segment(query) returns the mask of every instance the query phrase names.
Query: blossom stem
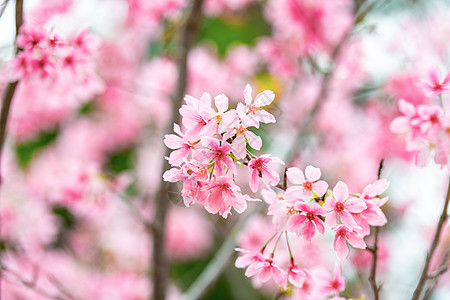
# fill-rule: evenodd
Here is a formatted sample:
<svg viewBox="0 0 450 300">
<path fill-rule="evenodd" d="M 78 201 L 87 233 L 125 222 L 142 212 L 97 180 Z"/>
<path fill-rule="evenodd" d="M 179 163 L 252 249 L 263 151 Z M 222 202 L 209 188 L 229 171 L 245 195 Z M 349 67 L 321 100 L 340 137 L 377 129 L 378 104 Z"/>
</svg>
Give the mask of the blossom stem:
<svg viewBox="0 0 450 300">
<path fill-rule="evenodd" d="M 294 265 L 294 259 L 290 245 L 288 237 L 288 233 L 289 232 L 285 231 L 286 240 L 289 252 L 291 264 Z"/>
<path fill-rule="evenodd" d="M 283 233 L 284 232 L 281 232 L 278 237 L 275 244 L 271 254 L 271 258 L 275 257 L 274 256 L 274 254 L 275 252 L 280 239 Z"/>
<path fill-rule="evenodd" d="M 418 300 L 422 293 L 426 283 L 429 278 L 429 269 L 432 257 L 437 247 L 440 238 L 441 232 L 448 217 L 448 207 L 450 199 L 450 177 L 449 180 L 447 194 L 445 200 L 443 209 L 440 216 L 435 234 L 432 243 L 428 252 L 427 253 L 424 266 L 418 283 L 413 295 L 412 300 Z"/>
<path fill-rule="evenodd" d="M 270 238 L 264 245 L 261 250 L 261 253 L 263 253 L 267 246 L 273 239 L 277 234 L 279 232 L 275 232 Z"/>
</svg>

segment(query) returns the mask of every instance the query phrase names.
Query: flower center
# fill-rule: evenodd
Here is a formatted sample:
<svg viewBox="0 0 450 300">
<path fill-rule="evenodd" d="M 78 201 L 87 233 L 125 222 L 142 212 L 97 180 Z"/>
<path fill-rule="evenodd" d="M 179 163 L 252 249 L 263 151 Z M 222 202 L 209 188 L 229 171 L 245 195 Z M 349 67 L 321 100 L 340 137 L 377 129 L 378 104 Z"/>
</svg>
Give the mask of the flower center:
<svg viewBox="0 0 450 300">
<path fill-rule="evenodd" d="M 309 221 L 313 221 L 315 218 L 315 216 L 313 212 L 309 212 L 306 214 L 306 217 Z"/>
<path fill-rule="evenodd" d="M 335 290 L 338 290 L 339 286 L 339 282 L 336 280 L 332 280 L 330 283 L 330 287 Z"/>
<path fill-rule="evenodd" d="M 237 134 L 241 134 L 241 135 L 245 133 L 246 129 L 241 125 L 237 128 Z"/>
<path fill-rule="evenodd" d="M 304 189 L 309 190 L 313 189 L 312 188 L 312 183 L 309 181 L 307 181 L 304 183 L 303 184 Z"/>
<path fill-rule="evenodd" d="M 344 207 L 343 203 L 339 202 L 337 202 L 335 206 L 335 211 L 339 213 L 343 212 L 344 211 Z"/>
<path fill-rule="evenodd" d="M 217 122 L 219 124 L 222 120 L 222 114 L 216 114 L 214 117 L 214 118 Z"/>
<path fill-rule="evenodd" d="M 433 124 L 435 124 L 439 123 L 439 117 L 436 115 L 432 115 L 430 118 L 430 122 Z"/>
<path fill-rule="evenodd" d="M 214 156 L 216 160 L 217 160 L 221 159 L 224 155 L 224 152 L 220 149 L 216 149 L 214 153 Z"/>
<path fill-rule="evenodd" d="M 259 159 L 255 161 L 253 166 L 253 170 L 255 168 L 261 169 L 262 168 L 264 163 L 263 162 L 263 161 Z"/>
</svg>

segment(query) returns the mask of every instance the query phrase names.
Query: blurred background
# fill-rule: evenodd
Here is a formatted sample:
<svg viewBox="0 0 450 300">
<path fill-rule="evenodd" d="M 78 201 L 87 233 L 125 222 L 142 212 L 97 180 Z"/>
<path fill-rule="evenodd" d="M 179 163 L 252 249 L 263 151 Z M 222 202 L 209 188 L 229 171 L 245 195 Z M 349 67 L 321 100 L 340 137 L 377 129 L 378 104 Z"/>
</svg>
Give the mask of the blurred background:
<svg viewBox="0 0 450 300">
<path fill-rule="evenodd" d="M 149 299 L 152 292 L 152 236 L 147 226 L 153 219 L 156 195 L 160 185 L 165 147 L 162 139 L 171 120 L 171 105 L 179 74 L 177 62 L 183 25 L 189 12 L 190 0 L 24 0 L 24 28 L 36 36 L 50 37 L 69 47 L 57 53 L 60 66 L 51 62 L 32 74 L 22 74 L 15 69 L 14 1 L 2 0 L 0 4 L 0 90 L 3 95 L 8 82 L 21 79 L 13 99 L 8 126 L 8 134 L 2 159 L 1 215 L 2 299 Z M 270 153 L 284 160 L 287 166 L 305 167 L 310 164 L 321 168 L 323 178 L 333 186 L 339 180 L 345 181 L 352 191 L 361 191 L 368 184 L 376 180 L 379 163 L 384 158 L 383 176 L 390 181 L 389 202 L 382 208 L 390 222 L 381 230 L 378 279 L 382 284 L 382 299 L 410 299 L 418 280 L 445 197 L 449 171 L 430 160 L 426 167 L 415 166 L 413 153 L 406 151 L 404 136 L 390 132 L 389 124 L 399 114 L 397 101 L 404 99 L 416 105 L 431 103 L 422 86 L 431 70 L 439 70 L 444 77 L 450 68 L 450 5 L 448 1 L 400 0 L 395 1 L 345 0 L 204 0 L 188 56 L 186 93 L 198 98 L 205 92 L 228 95 L 232 107 L 242 100 L 245 84 L 251 84 L 254 95 L 266 89 L 274 91 L 276 99 L 269 109 L 278 122 L 262 126 L 255 131 L 264 141 L 259 154 Z M 227 219 L 209 214 L 201 206 L 185 207 L 179 193 L 173 192 L 167 219 L 165 240 L 170 264 L 168 299 L 181 299 L 181 295 L 198 282 L 201 274 L 220 252 L 224 244 L 260 248 L 273 228 L 265 202 L 248 204 L 252 213 L 234 214 Z M 274 286 L 255 287 L 234 264 L 236 254 L 229 252 L 217 277 L 202 293 L 202 299 L 273 299 L 278 293 Z M 351 249 L 350 258 L 343 263 L 343 274 L 348 283 L 343 297 L 373 299 L 368 281 L 370 257 L 367 251 Z M 327 234 L 309 244 L 294 237 L 296 256 L 306 265 L 320 265 L 331 272 L 338 259 L 332 250 L 333 235 Z M 438 267 L 450 247 L 450 227 L 446 225 L 432 265 Z M 441 276 L 430 299 L 450 299 L 450 277 L 447 273 Z M 250 192 L 245 174 L 237 180 L 245 193 L 261 200 L 261 194 Z M 443 103 L 449 113 L 450 99 L 444 93 Z"/>
</svg>

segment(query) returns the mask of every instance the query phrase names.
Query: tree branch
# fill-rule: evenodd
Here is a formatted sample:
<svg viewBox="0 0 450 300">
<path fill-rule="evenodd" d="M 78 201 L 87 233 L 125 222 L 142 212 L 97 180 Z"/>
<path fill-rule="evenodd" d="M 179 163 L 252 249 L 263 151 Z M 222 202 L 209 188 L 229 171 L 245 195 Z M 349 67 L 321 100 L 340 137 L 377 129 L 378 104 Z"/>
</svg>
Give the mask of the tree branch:
<svg viewBox="0 0 450 300">
<path fill-rule="evenodd" d="M 1 268 L 2 278 L 4 273 L 6 273 L 26 287 L 33 291 L 37 294 L 47 299 L 56 300 L 75 300 L 75 298 L 69 293 L 63 287 L 59 282 L 51 279 L 49 279 L 54 286 L 62 295 L 56 295 L 36 285 L 36 280 L 32 280 L 32 281 L 24 279 L 19 272 L 14 271 L 2 265 Z M 0 296 L 1 298 L 1 293 Z"/>
<path fill-rule="evenodd" d="M 153 236 L 153 253 L 152 257 L 153 265 L 153 299 L 158 300 L 164 300 L 166 296 L 168 271 L 168 266 L 165 247 L 165 230 L 166 216 L 169 204 L 169 200 L 168 193 L 173 189 L 173 185 L 163 180 L 161 175 L 161 180 L 158 191 L 156 195 L 154 220 L 151 227 Z M 184 25 L 182 29 L 180 45 L 180 54 L 177 66 L 178 72 L 178 79 L 175 93 L 173 97 L 171 119 L 166 129 L 167 133 L 171 132 L 173 124 L 179 122 L 179 112 L 185 92 L 187 84 L 187 60 L 189 51 L 192 46 L 200 23 L 203 0 L 194 0 Z M 163 158 L 163 172 L 171 168 L 167 160 Z M 166 152 L 164 157 L 170 155 L 171 150 L 166 147 Z"/>
<path fill-rule="evenodd" d="M 2 105 L 0 115 L 0 186 L 2 183 L 1 160 L 2 156 L 3 146 L 5 141 L 6 135 L 6 130 L 9 113 L 13 97 L 19 81 L 14 81 L 16 82 L 9 83 L 6 88 L 2 100 Z M 16 39 L 18 35 L 21 27 L 23 23 L 23 0 L 16 0 L 15 11 L 15 17 Z M 16 48 L 16 54 L 22 50 L 20 48 Z"/>
<path fill-rule="evenodd" d="M 432 257 L 436 249 L 439 242 L 441 232 L 446 221 L 448 217 L 448 207 L 450 199 L 450 177 L 449 181 L 447 193 L 445 200 L 443 209 L 440 216 L 435 234 L 432 243 L 428 252 L 427 253 L 424 266 L 417 286 L 415 290 L 413 295 L 412 300 L 418 300 L 422 293 L 426 282 L 429 278 L 429 269 Z"/>
<path fill-rule="evenodd" d="M 379 292 L 382 286 L 378 286 L 376 280 L 376 275 L 378 260 L 378 238 L 380 227 L 376 226 L 374 228 L 374 243 L 372 247 L 367 247 L 367 251 L 368 249 L 372 254 L 372 260 L 370 274 L 368 279 L 372 288 L 375 300 L 379 300 Z M 383 158 L 380 162 L 377 174 L 378 179 L 381 179 L 382 172 L 384 164 L 384 160 Z"/>
</svg>

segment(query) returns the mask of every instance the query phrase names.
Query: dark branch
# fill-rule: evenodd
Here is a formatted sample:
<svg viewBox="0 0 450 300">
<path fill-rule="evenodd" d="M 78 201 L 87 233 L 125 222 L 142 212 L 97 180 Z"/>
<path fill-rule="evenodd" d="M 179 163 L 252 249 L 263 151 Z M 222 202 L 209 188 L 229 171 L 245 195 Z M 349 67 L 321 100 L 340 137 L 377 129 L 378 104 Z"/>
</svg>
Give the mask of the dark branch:
<svg viewBox="0 0 450 300">
<path fill-rule="evenodd" d="M 375 300 L 379 300 L 379 292 L 382 286 L 378 286 L 376 280 L 376 274 L 378 262 L 378 238 L 380 227 L 376 226 L 374 228 L 374 242 L 373 246 L 367 248 L 372 254 L 371 271 L 370 269 L 369 281 L 373 291 L 374 297 Z M 382 172 L 384 164 L 384 159 L 381 159 L 378 170 L 377 175 L 377 179 L 381 179 Z"/>
<path fill-rule="evenodd" d="M 449 177 L 448 191 L 445 200 L 443 209 L 440 216 L 435 234 L 432 243 L 428 252 L 427 253 L 424 266 L 417 286 L 415 290 L 413 295 L 412 300 L 418 300 L 422 294 L 425 284 L 429 278 L 429 269 L 432 257 L 437 247 L 443 227 L 448 217 L 448 207 L 450 199 L 450 179 Z"/>
<path fill-rule="evenodd" d="M 6 135 L 6 131 L 7 123 L 11 105 L 18 83 L 18 81 L 14 81 L 16 82 L 9 83 L 6 88 L 2 100 L 2 105 L 0 115 L 0 186 L 2 183 L 1 160 L 2 156 L 3 146 L 5 141 Z M 23 0 L 16 0 L 15 13 L 15 19 L 16 39 L 18 35 L 21 27 L 23 23 Z M 21 49 L 17 47 L 16 53 L 20 53 Z"/>
<path fill-rule="evenodd" d="M 155 202 L 155 213 L 153 222 L 151 227 L 153 235 L 153 253 L 152 257 L 153 265 L 153 299 L 162 300 L 166 298 L 168 271 L 168 266 L 165 245 L 165 230 L 166 216 L 169 205 L 169 199 L 168 194 L 175 187 L 162 179 L 161 175 L 161 180 L 158 192 L 157 191 Z M 166 129 L 166 133 L 172 132 L 173 123 L 179 122 L 179 112 L 185 92 L 187 84 L 187 64 L 188 54 L 193 44 L 197 30 L 200 24 L 203 0 L 194 0 L 192 4 L 191 8 L 181 32 L 180 53 L 177 66 L 178 72 L 178 79 L 175 93 L 173 97 L 171 120 Z M 163 157 L 163 172 L 171 168 L 169 164 Z M 170 155 L 171 150 L 167 148 L 164 157 Z"/>
</svg>

